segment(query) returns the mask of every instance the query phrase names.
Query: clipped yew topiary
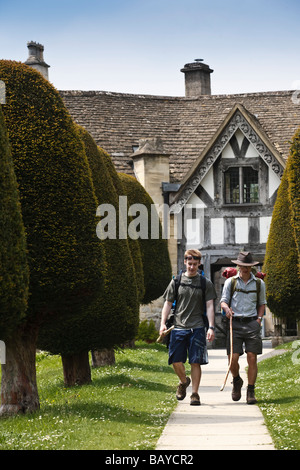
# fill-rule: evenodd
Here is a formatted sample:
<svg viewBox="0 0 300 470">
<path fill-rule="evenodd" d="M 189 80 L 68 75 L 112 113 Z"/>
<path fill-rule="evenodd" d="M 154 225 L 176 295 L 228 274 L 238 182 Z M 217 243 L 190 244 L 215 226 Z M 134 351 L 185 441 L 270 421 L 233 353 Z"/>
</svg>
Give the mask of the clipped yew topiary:
<svg viewBox="0 0 300 470">
<path fill-rule="evenodd" d="M 288 176 L 290 169 L 290 161 L 288 160 L 278 191 L 277 198 L 274 207 L 272 218 L 266 249 L 264 268 L 266 275 L 265 281 L 266 287 L 267 304 L 274 315 L 281 318 L 300 319 L 299 297 L 300 295 L 300 285 L 297 267 L 297 250 L 294 235 L 294 231 L 291 222 L 291 207 L 288 188 Z"/>
<path fill-rule="evenodd" d="M 154 203 L 150 196 L 139 182 L 133 177 L 119 172 L 119 177 L 123 183 L 125 192 L 128 198 L 129 204 L 131 208 L 130 213 L 132 216 L 132 220 L 128 219 L 128 237 L 134 237 L 135 230 L 140 245 L 142 257 L 144 274 L 145 293 L 142 302 L 143 304 L 147 304 L 161 296 L 170 281 L 172 274 L 167 242 L 162 236 L 162 229 Z"/>
<path fill-rule="evenodd" d="M 300 127 L 294 136 L 291 147 L 289 161 L 288 184 L 289 182 L 289 195 L 291 207 L 291 222 L 294 229 L 294 236 L 298 252 L 298 271 L 300 276 Z"/>
<path fill-rule="evenodd" d="M 56 319 L 57 329 L 61 334 L 59 326 L 60 319 L 70 316 L 80 325 L 80 316 L 102 287 L 105 276 L 105 265 L 103 257 L 103 248 L 95 232 L 97 220 L 95 214 L 96 200 L 88 164 L 83 145 L 76 128 L 57 91 L 40 73 L 21 63 L 3 60 L 0 64 L 0 78 L 6 84 L 6 104 L 2 106 L 10 140 L 15 171 L 19 186 L 22 214 L 27 237 L 28 261 L 30 271 L 29 296 L 26 321 L 22 326 L 25 335 L 11 335 L 9 347 L 11 351 L 9 360 L 15 365 L 11 373 L 2 378 L 2 405 L 14 404 L 17 410 L 28 411 L 39 407 L 37 389 L 34 394 L 32 385 L 35 380 L 35 355 L 39 326 L 50 316 Z M 31 372 L 26 375 L 27 363 L 32 365 Z M 15 401 L 21 389 L 23 392 L 22 399 Z"/>
<path fill-rule="evenodd" d="M 99 331 L 97 336 L 94 332 L 94 342 L 91 349 L 101 348 L 108 349 L 134 339 L 139 323 L 139 297 L 144 290 L 143 282 L 139 278 L 142 271 L 141 253 L 137 249 L 133 254 L 130 249 L 130 240 L 126 239 L 121 239 L 116 236 L 116 238 L 104 238 L 104 245 L 109 276 L 106 298 L 101 300 L 102 306 L 98 303 L 96 310 L 101 310 L 101 316 L 99 313 Z M 120 220 L 119 215 L 119 181 L 117 173 L 107 153 L 102 149 L 98 147 L 88 132 L 84 129 L 79 127 L 79 131 L 84 144 L 90 167 L 98 205 L 109 204 L 115 207 L 116 213 L 116 234 L 118 233 Z"/>
<path fill-rule="evenodd" d="M 25 232 L 21 212 L 18 190 L 5 124 L 0 104 L 0 340 L 5 344 L 5 350 L 1 353 L 2 383 L 5 383 L 5 378 L 13 372 L 14 364 L 11 360 L 11 335 L 21 336 L 22 332 L 20 326 L 26 317 L 28 296 L 29 274 L 27 259 Z M 0 414 L 15 413 L 15 403 L 10 403 L 7 408 L 4 404 L 0 409 Z M 16 401 L 22 399 L 23 388 L 19 386 Z M 36 393 L 36 381 L 30 384 Z M 5 394 L 5 387 L 2 387 L 1 394 Z M 29 372 L 25 368 L 27 364 L 24 364 L 25 374 Z"/>
<path fill-rule="evenodd" d="M 136 277 L 138 293 L 138 299 L 141 304 L 145 294 L 144 275 L 142 258 L 140 245 L 138 240 L 132 238 L 127 236 L 127 223 L 130 223 L 132 219 L 130 215 L 128 215 L 129 206 L 129 202 L 127 198 L 127 205 L 126 210 L 123 206 L 123 202 L 120 202 L 120 197 L 122 198 L 126 193 L 123 183 L 113 164 L 112 160 L 108 154 L 101 149 L 103 160 L 106 166 L 111 178 L 114 187 L 119 198 L 119 205 L 118 210 L 121 211 L 127 210 L 127 218 L 121 216 L 119 222 L 126 222 L 123 226 L 124 234 L 126 233 L 126 239 L 128 243 L 132 257 L 134 265 Z M 119 235 L 118 230 L 116 235 Z M 118 228 L 120 228 L 118 224 Z"/>
<path fill-rule="evenodd" d="M 31 394 L 34 398 L 32 405 L 34 409 L 38 405 L 37 388 L 34 372 L 35 363 L 24 361 L 23 374 L 31 377 L 33 374 L 32 380 L 26 382 L 25 388 L 22 382 L 14 388 L 15 398 L 5 403 L 7 389 L 6 384 L 10 377 L 15 375 L 15 371 L 18 367 L 12 357 L 18 355 L 18 360 L 22 362 L 22 355 L 14 350 L 17 344 L 22 341 L 23 330 L 21 326 L 26 319 L 29 282 L 29 272 L 26 247 L 26 239 L 20 204 L 18 189 L 2 109 L 0 104 L 0 340 L 4 342 L 5 347 L 4 356 L 1 366 L 2 370 L 1 404 L 0 415 L 12 414 L 19 410 L 18 403 L 22 402 L 24 395 Z M 14 378 L 17 382 L 19 376 Z"/>
<path fill-rule="evenodd" d="M 78 382 L 77 377 L 71 378 L 72 372 L 67 372 L 68 364 L 75 364 L 79 359 L 78 352 L 84 351 L 114 348 L 134 338 L 137 332 L 139 317 L 139 306 L 134 266 L 126 239 L 106 239 L 102 241 L 104 247 L 107 273 L 106 283 L 95 299 L 82 313 L 78 321 L 74 321 L 72 317 L 65 318 L 60 323 L 58 332 L 54 321 L 50 318 L 44 324 L 40 331 L 39 340 L 39 346 L 53 353 L 62 355 L 65 372 L 65 381 L 67 385 L 71 385 L 73 381 Z M 105 152 L 97 146 L 88 132 L 78 126 L 78 131 L 83 142 L 91 171 L 97 202 L 95 206 L 95 215 L 99 203 L 112 205 L 116 210 L 117 215 L 116 222 L 118 226 L 118 197 L 112 181 L 111 175 L 108 171 L 104 160 Z M 102 269 L 101 262 L 97 268 Z"/>
<path fill-rule="evenodd" d="M 29 272 L 27 260 L 26 243 L 25 232 L 21 212 L 18 189 L 4 120 L 2 110 L 0 104 L 0 338 L 3 342 L 7 340 L 26 316 L 29 280 Z"/>
</svg>

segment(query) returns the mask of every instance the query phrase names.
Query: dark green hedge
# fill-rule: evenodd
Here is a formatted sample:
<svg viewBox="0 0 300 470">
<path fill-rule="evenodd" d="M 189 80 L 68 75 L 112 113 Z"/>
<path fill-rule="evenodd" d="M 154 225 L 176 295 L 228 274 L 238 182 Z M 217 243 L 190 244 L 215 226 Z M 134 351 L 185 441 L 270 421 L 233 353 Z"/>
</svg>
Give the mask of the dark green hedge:
<svg viewBox="0 0 300 470">
<path fill-rule="evenodd" d="M 294 229 L 294 236 L 297 247 L 298 253 L 298 271 L 300 277 L 300 127 L 294 136 L 292 143 L 289 160 L 289 171 L 288 175 L 289 187 L 289 194 L 291 205 L 291 215 L 292 225 Z"/>
<path fill-rule="evenodd" d="M 95 232 L 97 220 L 95 214 L 96 200 L 84 148 L 76 128 L 56 89 L 35 70 L 21 63 L 3 60 L 0 63 L 0 79 L 4 81 L 6 86 L 6 104 L 2 106 L 9 135 L 16 175 L 19 186 L 22 214 L 27 236 L 28 258 L 30 273 L 30 294 L 28 308 L 30 315 L 40 319 L 48 315 L 71 315 L 81 311 L 92 299 L 103 283 L 103 276 L 99 267 L 103 265 L 103 250 Z"/>
<path fill-rule="evenodd" d="M 44 349 L 63 354 L 73 354 L 85 350 L 109 348 L 118 346 L 134 338 L 137 331 L 139 320 L 139 306 L 134 266 L 127 241 L 116 239 L 98 240 L 104 246 L 107 275 L 104 290 L 100 292 L 96 299 L 83 311 L 81 316 L 74 319 L 68 318 L 61 322 L 63 334 L 56 335 L 55 323 L 50 320 L 46 322 L 40 332 L 39 344 Z M 103 150 L 98 147 L 87 131 L 78 126 L 78 131 L 84 145 L 93 181 L 97 204 L 111 204 L 116 210 L 116 221 L 118 227 L 118 196 L 112 180 L 115 171 L 114 166 L 109 173 L 104 159 L 108 157 Z M 99 270 L 103 269 L 100 262 Z"/>
<path fill-rule="evenodd" d="M 101 308 L 100 329 L 92 348 L 108 348 L 119 345 L 135 338 L 139 322 L 139 285 L 136 271 L 141 263 L 141 256 L 138 252 L 132 256 L 128 239 L 120 239 L 116 236 L 116 239 L 105 239 L 104 244 L 108 269 L 108 280 L 107 296 L 97 308 Z M 116 210 L 116 234 L 118 234 L 119 226 L 119 190 L 117 173 L 107 153 L 102 149 L 98 147 L 88 132 L 84 128 L 79 128 L 80 134 L 83 140 L 92 175 L 98 205 L 105 203 L 114 206 Z"/>
<path fill-rule="evenodd" d="M 127 241 L 129 246 L 135 270 L 138 293 L 138 298 L 140 303 L 142 303 L 145 294 L 144 277 L 142 258 L 140 246 L 138 240 L 127 237 Z M 126 192 L 122 181 L 113 164 L 112 160 L 108 154 L 101 149 L 103 160 L 106 166 L 112 180 L 113 185 L 117 193 L 118 197 L 126 195 Z M 127 209 L 127 216 L 128 214 L 129 202 L 128 200 Z M 128 222 L 132 220 L 130 216 L 128 216 Z"/>
<path fill-rule="evenodd" d="M 151 207 L 154 203 L 150 196 L 143 187 L 134 177 L 120 173 L 119 177 L 124 185 L 125 193 L 128 197 L 129 204 L 130 206 L 136 203 L 142 204 L 147 208 L 148 216 L 148 237 L 144 239 L 138 237 L 142 256 L 144 274 L 145 294 L 141 303 L 146 304 L 156 299 L 162 295 L 172 276 L 171 265 L 169 256 L 167 240 L 162 238 L 162 229 L 159 221 L 159 238 L 155 239 L 151 238 Z M 138 227 L 139 232 L 142 227 Z M 157 212 L 156 217 L 158 218 Z M 129 225 L 130 220 L 128 219 Z"/>
<path fill-rule="evenodd" d="M 299 277 L 297 267 L 297 252 L 293 228 L 291 222 L 291 206 L 289 197 L 288 186 L 289 159 L 278 190 L 277 198 L 274 207 L 270 229 L 266 249 L 265 261 L 263 269 L 267 274 L 265 279 L 266 285 L 267 304 L 274 315 L 285 318 L 300 318 L 299 297 L 300 299 L 300 288 Z"/>
<path fill-rule="evenodd" d="M 12 333 L 26 315 L 28 295 L 29 277 L 29 271 L 27 261 L 25 232 L 21 212 L 18 189 L 4 120 L 2 110 L 0 104 L 0 340 L 6 340 Z"/>
</svg>

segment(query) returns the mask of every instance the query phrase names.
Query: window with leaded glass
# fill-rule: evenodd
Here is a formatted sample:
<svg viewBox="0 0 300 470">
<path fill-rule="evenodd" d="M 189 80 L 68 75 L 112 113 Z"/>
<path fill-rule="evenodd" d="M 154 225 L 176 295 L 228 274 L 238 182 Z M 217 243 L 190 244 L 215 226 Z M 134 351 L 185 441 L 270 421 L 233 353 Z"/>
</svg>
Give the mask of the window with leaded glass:
<svg viewBox="0 0 300 470">
<path fill-rule="evenodd" d="M 250 167 L 244 167 L 243 169 L 242 167 L 243 173 L 243 202 L 246 203 L 257 203 L 259 202 L 258 179 L 258 173 L 257 171 Z"/>
<path fill-rule="evenodd" d="M 239 172 L 239 168 L 229 168 L 225 173 L 225 202 L 229 204 L 229 203 L 238 204 L 240 201 L 240 195 Z"/>
<path fill-rule="evenodd" d="M 224 175 L 225 197 L 225 204 L 234 204 L 259 203 L 258 171 L 257 171 L 251 167 L 231 167 L 226 170 Z"/>
</svg>

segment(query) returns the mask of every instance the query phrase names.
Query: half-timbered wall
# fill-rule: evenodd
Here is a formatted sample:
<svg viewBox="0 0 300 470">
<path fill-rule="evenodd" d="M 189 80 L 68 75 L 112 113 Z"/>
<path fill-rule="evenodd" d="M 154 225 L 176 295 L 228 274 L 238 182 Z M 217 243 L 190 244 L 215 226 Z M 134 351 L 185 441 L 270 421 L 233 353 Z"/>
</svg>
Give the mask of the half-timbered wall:
<svg viewBox="0 0 300 470">
<path fill-rule="evenodd" d="M 185 225 L 184 235 L 179 245 L 179 264 L 183 253 L 186 248 L 198 247 L 202 252 L 206 270 L 210 276 L 210 265 L 223 259 L 224 263 L 246 247 L 256 253 L 263 260 L 275 198 L 280 181 L 279 172 L 275 173 L 259 154 L 256 147 L 238 128 L 230 138 L 220 154 L 188 199 L 182 212 Z M 233 181 L 230 187 L 230 175 Z M 228 197 L 231 191 L 233 198 Z M 246 179 L 250 175 L 253 179 Z M 187 213 L 189 207 L 189 215 L 183 215 Z M 204 208 L 200 212 L 199 208 Z"/>
</svg>

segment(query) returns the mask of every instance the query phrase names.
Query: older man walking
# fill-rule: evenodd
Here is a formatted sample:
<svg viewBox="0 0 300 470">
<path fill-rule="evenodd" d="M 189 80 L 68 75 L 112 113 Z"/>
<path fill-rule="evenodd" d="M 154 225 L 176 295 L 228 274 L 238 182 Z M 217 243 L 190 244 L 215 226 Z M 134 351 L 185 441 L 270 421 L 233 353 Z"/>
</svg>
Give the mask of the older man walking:
<svg viewBox="0 0 300 470">
<path fill-rule="evenodd" d="M 243 344 L 245 344 L 245 351 L 247 355 L 248 371 L 247 404 L 255 404 L 257 401 L 255 397 L 255 384 L 257 376 L 257 355 L 262 353 L 261 324 L 264 313 L 266 301 L 265 294 L 265 284 L 261 279 L 257 279 L 251 271 L 251 268 L 260 262 L 254 261 L 250 252 L 240 252 L 237 259 L 231 261 L 238 266 L 238 274 L 226 280 L 223 290 L 221 300 L 221 306 L 228 319 L 232 316 L 233 354 L 231 366 L 231 371 L 233 378 L 232 400 L 236 401 L 240 400 L 243 381 L 239 374 L 239 357 L 244 353 Z M 227 354 L 230 355 L 229 334 L 227 340 Z"/>
</svg>

